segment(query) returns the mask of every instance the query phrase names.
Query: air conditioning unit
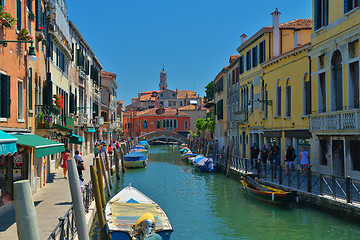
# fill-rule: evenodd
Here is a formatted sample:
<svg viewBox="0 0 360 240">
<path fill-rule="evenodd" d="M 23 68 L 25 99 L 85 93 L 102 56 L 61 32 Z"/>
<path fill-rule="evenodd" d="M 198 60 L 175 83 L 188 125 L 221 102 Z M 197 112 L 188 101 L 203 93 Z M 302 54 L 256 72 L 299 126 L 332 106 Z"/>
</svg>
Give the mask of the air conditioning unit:
<svg viewBox="0 0 360 240">
<path fill-rule="evenodd" d="M 95 122 L 98 126 L 99 125 L 103 126 L 104 124 L 104 118 L 103 117 L 99 117 L 99 116 L 95 118 Z"/>
</svg>

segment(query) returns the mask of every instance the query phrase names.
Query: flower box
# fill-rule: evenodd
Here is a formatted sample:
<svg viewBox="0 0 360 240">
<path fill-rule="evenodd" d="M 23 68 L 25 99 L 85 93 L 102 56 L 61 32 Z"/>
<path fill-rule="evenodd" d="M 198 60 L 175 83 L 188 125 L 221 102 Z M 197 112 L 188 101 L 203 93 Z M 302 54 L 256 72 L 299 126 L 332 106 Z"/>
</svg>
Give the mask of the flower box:
<svg viewBox="0 0 360 240">
<path fill-rule="evenodd" d="M 1 22 L 4 27 L 11 27 L 11 25 L 8 20 L 7 22 L 7 19 L 3 19 L 5 18 L 1 19 Z"/>
</svg>

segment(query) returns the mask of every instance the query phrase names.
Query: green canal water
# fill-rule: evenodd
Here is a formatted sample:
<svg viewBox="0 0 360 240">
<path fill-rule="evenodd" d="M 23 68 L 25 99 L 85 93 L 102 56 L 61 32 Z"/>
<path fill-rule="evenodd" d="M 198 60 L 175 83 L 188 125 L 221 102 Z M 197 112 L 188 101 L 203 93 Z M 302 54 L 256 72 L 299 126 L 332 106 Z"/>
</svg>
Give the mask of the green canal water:
<svg viewBox="0 0 360 240">
<path fill-rule="evenodd" d="M 159 204 L 168 216 L 173 227 L 172 240 L 215 240 L 248 239 L 254 240 L 261 239 L 289 239 L 293 240 L 318 239 L 341 240 L 360 239 L 360 224 L 319 210 L 315 208 L 294 203 L 286 207 L 276 206 L 256 200 L 248 196 L 239 180 L 224 177 L 222 173 L 212 174 L 201 173 L 193 169 L 193 167 L 182 160 L 177 149 L 169 146 L 152 146 L 148 155 L 149 159 L 147 168 L 141 169 L 128 169 L 120 181 L 113 180 L 114 185 L 112 195 L 116 194 L 120 190 L 130 184 Z M 99 229 L 96 223 L 92 233 L 92 239 L 99 239 Z"/>
</svg>

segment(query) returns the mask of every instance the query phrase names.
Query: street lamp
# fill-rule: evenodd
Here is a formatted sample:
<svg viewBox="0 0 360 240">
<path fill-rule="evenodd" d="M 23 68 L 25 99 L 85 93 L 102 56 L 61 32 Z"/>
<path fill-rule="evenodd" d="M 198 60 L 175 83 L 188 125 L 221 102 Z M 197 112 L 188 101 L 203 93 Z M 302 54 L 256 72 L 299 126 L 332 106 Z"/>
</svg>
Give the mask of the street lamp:
<svg viewBox="0 0 360 240">
<path fill-rule="evenodd" d="M 9 42 L 24 43 L 31 43 L 31 47 L 30 45 L 28 55 L 27 57 L 28 61 L 37 61 L 36 53 L 35 52 L 35 48 L 33 46 L 33 40 L 28 40 L 30 41 L 26 40 L 0 40 L 0 44 L 4 45 L 3 46 L 3 47 L 7 47 L 7 45 Z"/>
</svg>

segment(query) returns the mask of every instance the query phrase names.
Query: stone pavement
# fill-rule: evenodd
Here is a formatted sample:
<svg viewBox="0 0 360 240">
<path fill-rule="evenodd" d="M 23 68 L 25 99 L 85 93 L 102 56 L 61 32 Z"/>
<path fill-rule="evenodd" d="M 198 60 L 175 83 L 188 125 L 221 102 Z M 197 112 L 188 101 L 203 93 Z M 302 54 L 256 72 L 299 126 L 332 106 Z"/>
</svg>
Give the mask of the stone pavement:
<svg viewBox="0 0 360 240">
<path fill-rule="evenodd" d="M 68 180 L 63 178 L 63 168 L 59 168 L 52 171 L 46 185 L 39 190 L 33 195 L 39 228 L 40 238 L 46 240 L 57 225 L 59 223 L 58 218 L 64 216 L 70 207 L 71 205 L 71 195 Z M 12 240 L 17 239 L 17 231 L 15 219 L 15 213 L 13 210 L 10 215 L 0 218 L 0 240 Z M 90 167 L 93 163 L 93 153 L 84 157 L 86 169 L 83 173 L 84 175 L 84 183 L 87 184 L 90 180 Z"/>
</svg>

